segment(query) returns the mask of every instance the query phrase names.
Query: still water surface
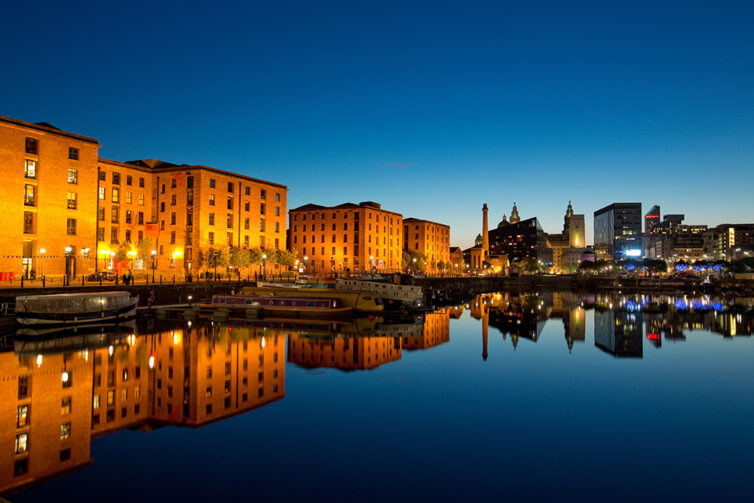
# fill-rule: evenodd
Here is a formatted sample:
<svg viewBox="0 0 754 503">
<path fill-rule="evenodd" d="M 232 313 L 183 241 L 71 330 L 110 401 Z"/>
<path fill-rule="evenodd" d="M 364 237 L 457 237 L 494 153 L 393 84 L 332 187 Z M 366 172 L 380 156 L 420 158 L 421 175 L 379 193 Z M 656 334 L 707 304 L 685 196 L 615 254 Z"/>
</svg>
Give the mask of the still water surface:
<svg viewBox="0 0 754 503">
<path fill-rule="evenodd" d="M 16 339 L 0 356 L 0 493 L 12 501 L 82 501 L 355 500 L 429 500 L 468 499 L 636 501 L 749 500 L 754 488 L 750 472 L 754 456 L 754 351 L 751 302 L 700 298 L 600 297 L 559 293 L 519 296 L 488 294 L 416 319 L 380 320 L 302 325 L 281 322 L 237 320 L 228 323 L 140 320 L 136 328 L 104 338 L 58 340 L 54 348 Z"/>
</svg>

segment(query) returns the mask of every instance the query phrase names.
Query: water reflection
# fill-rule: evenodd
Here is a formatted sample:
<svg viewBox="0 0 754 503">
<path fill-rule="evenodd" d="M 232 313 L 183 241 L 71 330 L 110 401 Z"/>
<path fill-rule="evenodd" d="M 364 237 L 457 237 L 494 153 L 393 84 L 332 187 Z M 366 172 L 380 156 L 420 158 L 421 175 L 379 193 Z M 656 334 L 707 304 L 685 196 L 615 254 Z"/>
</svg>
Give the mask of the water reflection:
<svg viewBox="0 0 754 503">
<path fill-rule="evenodd" d="M 720 334 L 727 338 L 752 334 L 752 299 L 721 299 L 657 296 L 588 295 L 569 292 L 545 292 L 528 294 L 499 293 L 480 295 L 459 306 L 449 306 L 418 317 L 367 318 L 349 321 L 235 320 L 225 323 L 142 320 L 138 325 L 111 327 L 59 337 L 17 337 L 0 355 L 0 493 L 17 490 L 77 470 L 91 463 L 91 440 L 125 429 L 148 431 L 165 426 L 198 427 L 264 406 L 285 397 L 286 361 L 302 369 L 374 370 L 401 361 L 404 351 L 453 350 L 451 324 L 473 331 L 454 329 L 454 337 L 471 337 L 474 364 L 478 364 L 478 335 L 481 330 L 481 359 L 488 360 L 491 340 L 499 339 L 513 352 L 522 344 L 540 349 L 549 342 L 565 354 L 590 350 L 600 358 L 638 359 L 654 348 L 662 348 L 663 343 L 685 341 L 689 331 L 700 330 Z M 594 345 L 586 344 L 589 325 L 593 326 Z M 451 358 L 465 358 L 465 353 L 453 351 Z"/>
<path fill-rule="evenodd" d="M 285 396 L 285 331 L 264 327 L 204 325 L 196 327 L 166 322 L 144 326 L 129 333 L 75 334 L 62 338 L 43 340 L 16 340 L 13 351 L 0 353 L 0 493 L 78 469 L 90 463 L 90 439 L 127 428 L 147 431 L 166 425 L 197 427 L 271 403 Z"/>
</svg>

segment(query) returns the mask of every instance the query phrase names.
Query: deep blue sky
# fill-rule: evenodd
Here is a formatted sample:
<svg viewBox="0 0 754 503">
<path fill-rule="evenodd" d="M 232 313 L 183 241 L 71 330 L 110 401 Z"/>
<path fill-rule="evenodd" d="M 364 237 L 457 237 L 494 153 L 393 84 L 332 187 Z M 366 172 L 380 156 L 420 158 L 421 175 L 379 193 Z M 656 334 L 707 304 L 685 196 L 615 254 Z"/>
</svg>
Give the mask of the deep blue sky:
<svg viewBox="0 0 754 503">
<path fill-rule="evenodd" d="M 656 202 L 668 213 L 686 213 L 688 223 L 754 222 L 754 8 L 750 2 L 684 2 L 662 5 L 658 2 L 514 2 L 340 3 L 275 1 L 207 4 L 132 2 L 17 2 L 4 6 L 0 43 L 3 77 L 0 81 L 0 114 L 34 122 L 47 121 L 61 128 L 100 139 L 100 156 L 120 160 L 154 157 L 177 163 L 201 163 L 289 185 L 289 208 L 310 202 L 327 204 L 373 200 L 396 212 L 451 224 L 452 245 L 468 246 L 481 228 L 481 203 L 489 204 L 493 226 L 516 200 L 522 217 L 539 216 L 547 232 L 559 232 L 566 203 L 572 198 L 576 213 L 585 213 L 590 238 L 593 211 L 614 201 L 643 201 L 645 211 Z"/>
</svg>

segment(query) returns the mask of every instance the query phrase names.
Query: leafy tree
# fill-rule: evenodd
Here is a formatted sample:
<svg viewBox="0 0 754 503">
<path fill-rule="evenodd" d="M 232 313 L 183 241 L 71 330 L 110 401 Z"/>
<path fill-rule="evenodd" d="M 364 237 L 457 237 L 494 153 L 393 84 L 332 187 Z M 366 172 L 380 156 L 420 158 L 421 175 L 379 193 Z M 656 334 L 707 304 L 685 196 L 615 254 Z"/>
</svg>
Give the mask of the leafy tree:
<svg viewBox="0 0 754 503">
<path fill-rule="evenodd" d="M 140 259 L 145 260 L 151 258 L 151 252 L 152 246 L 150 237 L 146 237 L 138 241 L 136 245 L 136 249 L 137 255 Z"/>
<path fill-rule="evenodd" d="M 533 258 L 523 258 L 519 263 L 519 267 L 523 270 L 530 273 L 536 273 L 542 271 L 542 265 L 537 259 Z"/>
<path fill-rule="evenodd" d="M 214 277 L 217 278 L 217 267 L 227 267 L 229 260 L 229 251 L 227 246 L 216 248 L 211 246 L 205 251 L 206 262 L 207 266 L 214 268 Z"/>
<path fill-rule="evenodd" d="M 277 250 L 276 253 L 276 262 L 281 265 L 289 267 L 293 265 L 296 259 L 297 254 L 295 254 L 291 251 L 285 250 Z"/>
<path fill-rule="evenodd" d="M 231 247 L 230 252 L 229 261 L 230 265 L 237 269 L 240 274 L 240 269 L 246 267 L 250 264 L 250 253 L 248 249 L 236 247 Z"/>
<path fill-rule="evenodd" d="M 249 263 L 252 265 L 256 265 L 262 263 L 262 257 L 263 253 L 261 249 L 257 248 L 256 248 L 249 250 Z"/>
</svg>

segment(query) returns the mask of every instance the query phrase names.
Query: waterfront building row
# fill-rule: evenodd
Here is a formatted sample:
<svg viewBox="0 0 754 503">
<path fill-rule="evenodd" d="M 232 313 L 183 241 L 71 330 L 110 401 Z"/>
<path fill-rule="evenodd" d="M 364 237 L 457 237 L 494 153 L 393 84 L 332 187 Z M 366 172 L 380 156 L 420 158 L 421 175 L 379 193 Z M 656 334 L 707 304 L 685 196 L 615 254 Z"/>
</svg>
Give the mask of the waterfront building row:
<svg viewBox="0 0 754 503">
<path fill-rule="evenodd" d="M 65 275 L 72 277 L 121 266 L 138 270 L 154 269 L 181 274 L 197 273 L 202 264 L 200 251 L 210 246 L 228 245 L 251 248 L 286 249 L 287 186 L 202 165 L 175 164 L 152 159 L 122 162 L 99 158 L 99 140 L 60 130 L 47 123 L 31 123 L 0 116 L 0 163 L 6 178 L 0 189 L 7 230 L 0 246 L 0 271 L 28 276 Z"/>
</svg>

